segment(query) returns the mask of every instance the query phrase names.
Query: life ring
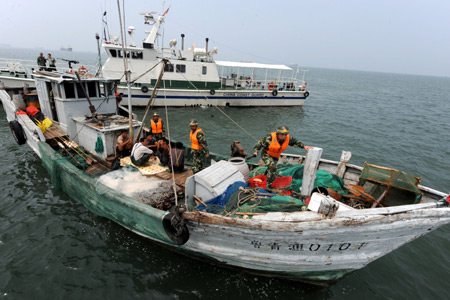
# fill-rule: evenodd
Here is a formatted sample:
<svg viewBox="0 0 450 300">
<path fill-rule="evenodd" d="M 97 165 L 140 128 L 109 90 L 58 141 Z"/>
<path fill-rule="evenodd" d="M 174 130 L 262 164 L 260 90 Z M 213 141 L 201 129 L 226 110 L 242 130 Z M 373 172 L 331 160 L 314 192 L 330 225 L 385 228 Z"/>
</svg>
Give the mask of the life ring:
<svg viewBox="0 0 450 300">
<path fill-rule="evenodd" d="M 274 83 L 272 82 L 268 84 L 268 88 L 269 90 L 273 90 L 275 87 Z"/>
<path fill-rule="evenodd" d="M 149 90 L 147 86 L 143 86 L 142 85 L 141 90 L 143 93 L 147 93 L 148 91 Z"/>
<path fill-rule="evenodd" d="M 309 93 L 307 90 L 304 94 L 304 95 L 306 99 L 309 95 Z"/>
<path fill-rule="evenodd" d="M 277 90 L 273 90 L 272 93 L 272 94 L 274 97 L 277 96 L 278 92 Z"/>
<path fill-rule="evenodd" d="M 26 142 L 26 138 L 22 127 L 18 121 L 16 120 L 9 122 L 12 134 L 17 144 L 21 145 L 25 143 Z"/>
<path fill-rule="evenodd" d="M 215 90 L 211 89 L 213 90 L 210 90 L 210 94 L 213 95 L 215 95 Z"/>
<path fill-rule="evenodd" d="M 78 74 L 82 76 L 84 76 L 87 72 L 88 74 L 88 70 L 83 66 L 81 66 L 78 70 Z"/>
<path fill-rule="evenodd" d="M 189 239 L 189 231 L 186 225 L 182 226 L 181 233 L 178 233 L 176 228 L 172 225 L 172 220 L 175 216 L 175 214 L 173 213 L 168 213 L 163 217 L 163 221 L 162 221 L 164 229 L 166 233 L 171 240 L 178 245 L 182 245 L 186 243 Z"/>
</svg>

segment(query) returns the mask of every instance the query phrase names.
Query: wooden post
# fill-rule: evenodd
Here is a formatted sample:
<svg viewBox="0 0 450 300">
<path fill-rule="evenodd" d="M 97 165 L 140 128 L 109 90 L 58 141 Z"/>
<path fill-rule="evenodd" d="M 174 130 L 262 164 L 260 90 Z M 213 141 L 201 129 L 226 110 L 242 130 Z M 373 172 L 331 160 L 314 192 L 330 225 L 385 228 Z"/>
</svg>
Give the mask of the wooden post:
<svg viewBox="0 0 450 300">
<path fill-rule="evenodd" d="M 315 172 L 316 172 L 323 149 L 318 147 L 314 147 L 307 152 L 304 167 L 302 187 L 301 191 L 301 195 L 306 197 L 310 196 L 314 186 L 315 177 Z"/>
<path fill-rule="evenodd" d="M 348 163 L 352 155 L 353 154 L 349 151 L 347 151 L 343 150 L 341 156 L 339 164 L 334 173 L 336 175 L 342 178 L 343 178 L 344 174 L 346 170 L 346 166 Z"/>
</svg>

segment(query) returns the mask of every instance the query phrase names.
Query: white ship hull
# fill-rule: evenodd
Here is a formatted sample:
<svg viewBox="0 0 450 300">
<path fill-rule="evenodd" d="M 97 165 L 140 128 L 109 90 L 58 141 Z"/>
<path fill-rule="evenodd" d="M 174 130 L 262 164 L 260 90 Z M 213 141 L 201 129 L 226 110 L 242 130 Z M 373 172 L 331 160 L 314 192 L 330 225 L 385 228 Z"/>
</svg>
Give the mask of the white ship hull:
<svg viewBox="0 0 450 300">
<path fill-rule="evenodd" d="M 167 101 L 167 106 L 183 107 L 186 106 L 242 106 L 246 107 L 257 106 L 302 106 L 306 99 L 304 91 L 278 91 L 276 96 L 273 96 L 272 91 L 238 90 L 216 90 L 213 96 L 209 90 L 170 89 L 158 89 L 157 97 L 154 106 L 158 107 L 165 106 Z M 132 87 L 132 106 L 146 106 L 152 94 L 151 90 L 144 94 L 139 87 Z M 128 92 L 126 87 L 119 87 L 118 91 L 123 94 L 122 106 L 128 104 Z"/>
</svg>

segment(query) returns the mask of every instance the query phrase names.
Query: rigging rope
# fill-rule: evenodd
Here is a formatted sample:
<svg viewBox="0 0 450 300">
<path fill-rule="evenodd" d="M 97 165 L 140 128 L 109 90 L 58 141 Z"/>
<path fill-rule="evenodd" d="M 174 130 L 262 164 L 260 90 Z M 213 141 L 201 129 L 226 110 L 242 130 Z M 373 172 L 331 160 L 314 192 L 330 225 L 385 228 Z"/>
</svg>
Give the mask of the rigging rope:
<svg viewBox="0 0 450 300">
<path fill-rule="evenodd" d="M 163 82 L 164 92 L 163 90 L 164 96 L 165 110 L 166 116 L 166 120 L 168 136 L 169 145 L 169 159 L 171 168 L 172 178 L 172 186 L 174 191 L 175 199 L 175 203 L 177 207 L 178 205 L 178 201 L 176 187 L 175 177 L 173 163 L 172 157 L 170 156 L 172 152 L 171 153 L 172 148 L 171 144 L 170 125 L 168 113 L 167 100 L 166 101 L 165 79 Z"/>
</svg>

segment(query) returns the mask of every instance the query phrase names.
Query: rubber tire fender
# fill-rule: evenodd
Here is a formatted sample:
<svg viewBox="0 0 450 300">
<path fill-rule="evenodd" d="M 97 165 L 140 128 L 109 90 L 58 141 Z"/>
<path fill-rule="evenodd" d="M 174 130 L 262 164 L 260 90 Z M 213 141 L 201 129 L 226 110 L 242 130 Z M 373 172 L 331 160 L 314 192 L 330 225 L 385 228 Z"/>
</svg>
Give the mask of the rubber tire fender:
<svg viewBox="0 0 450 300">
<path fill-rule="evenodd" d="M 211 89 L 213 90 L 209 90 L 211 91 L 209 92 L 211 95 L 215 95 L 216 91 L 215 93 L 215 90 Z"/>
<path fill-rule="evenodd" d="M 17 143 L 17 144 L 21 145 L 25 144 L 26 140 L 26 137 L 22 127 L 18 121 L 16 120 L 9 122 L 12 134 Z"/>
<path fill-rule="evenodd" d="M 272 93 L 272 94 L 274 97 L 277 96 L 278 92 L 277 90 L 273 90 Z"/>
<path fill-rule="evenodd" d="M 307 90 L 304 94 L 304 95 L 306 99 L 309 95 L 309 93 Z"/>
<path fill-rule="evenodd" d="M 141 90 L 143 93 L 147 93 L 149 90 L 147 86 L 143 86 L 142 85 Z"/>
<path fill-rule="evenodd" d="M 167 213 L 163 218 L 162 222 L 163 224 L 164 229 L 166 233 L 173 242 L 180 246 L 186 243 L 189 239 L 189 231 L 186 225 L 184 225 L 181 235 L 179 236 L 176 235 L 176 229 L 172 226 L 171 221 L 171 220 L 174 216 L 174 214 L 172 213 Z"/>
</svg>

